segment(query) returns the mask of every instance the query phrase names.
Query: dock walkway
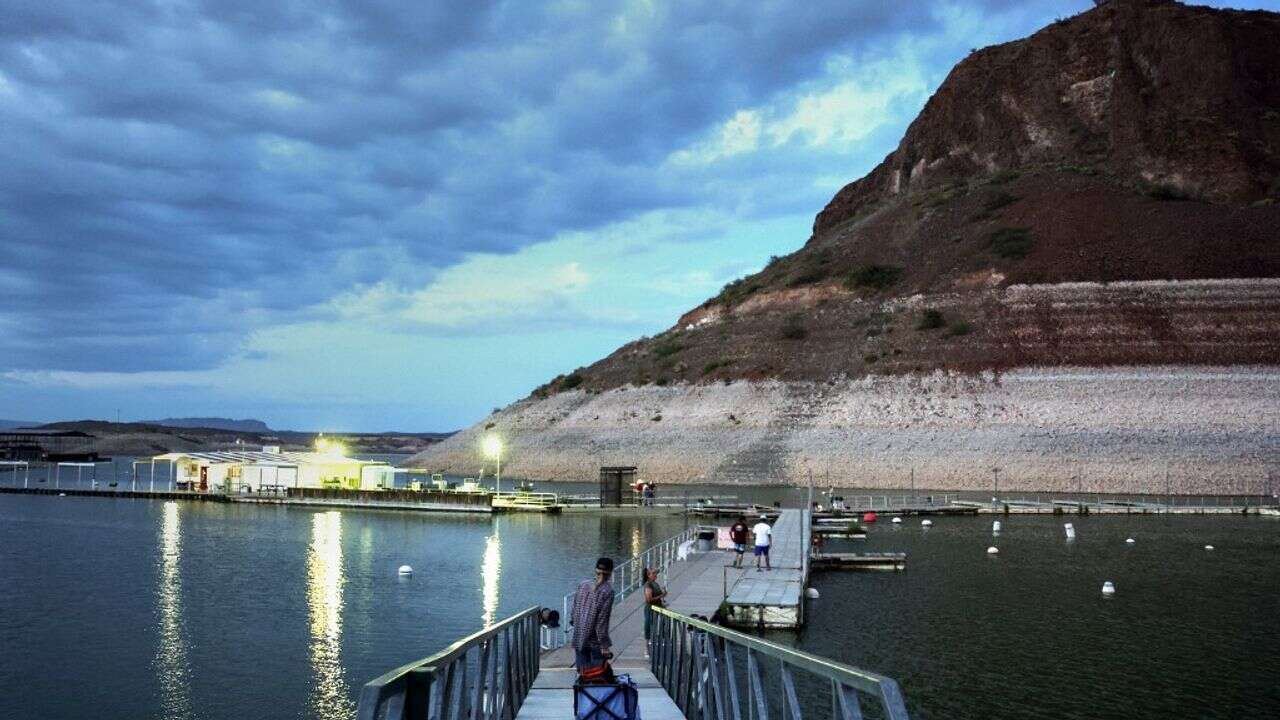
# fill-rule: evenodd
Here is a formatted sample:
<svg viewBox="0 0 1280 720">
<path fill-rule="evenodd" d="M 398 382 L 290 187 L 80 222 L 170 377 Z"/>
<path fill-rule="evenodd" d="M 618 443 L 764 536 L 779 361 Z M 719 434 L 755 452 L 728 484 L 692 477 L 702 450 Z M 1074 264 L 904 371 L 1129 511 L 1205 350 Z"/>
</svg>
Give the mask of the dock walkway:
<svg viewBox="0 0 1280 720">
<path fill-rule="evenodd" d="M 735 553 L 719 550 L 697 554 L 687 560 L 674 562 L 668 569 L 664 587 L 668 591 L 667 607 L 683 615 L 711 617 L 719 610 L 728 588 L 730 605 L 740 601 L 747 612 L 763 613 L 767 621 L 785 624 L 779 617 L 789 609 L 794 620 L 802 618 L 803 591 L 807 566 L 804 553 L 808 546 L 808 519 L 798 510 L 784 510 L 774 526 L 774 545 L 770 553 L 779 569 L 756 573 L 753 560 L 748 555 L 743 569 L 729 568 Z M 633 592 L 613 607 L 610 632 L 614 645 L 616 672 L 630 674 L 639 686 L 640 703 L 644 720 L 673 720 L 684 716 L 651 672 L 643 633 L 644 605 L 642 592 Z M 547 720 L 572 717 L 573 650 L 568 646 L 548 652 L 541 659 L 541 668 L 518 715 L 518 720 Z M 759 619 L 752 614 L 751 623 Z"/>
<path fill-rule="evenodd" d="M 725 619 L 728 624 L 743 626 L 770 627 L 797 627 L 803 623 L 803 597 L 808 578 L 809 566 L 807 559 L 811 540 L 811 515 L 800 510 L 783 510 L 773 526 L 773 543 L 770 553 L 772 570 L 761 572 L 755 571 L 755 559 L 748 554 L 741 569 L 727 568 L 721 585 L 727 587 L 726 601 L 731 616 Z"/>
</svg>

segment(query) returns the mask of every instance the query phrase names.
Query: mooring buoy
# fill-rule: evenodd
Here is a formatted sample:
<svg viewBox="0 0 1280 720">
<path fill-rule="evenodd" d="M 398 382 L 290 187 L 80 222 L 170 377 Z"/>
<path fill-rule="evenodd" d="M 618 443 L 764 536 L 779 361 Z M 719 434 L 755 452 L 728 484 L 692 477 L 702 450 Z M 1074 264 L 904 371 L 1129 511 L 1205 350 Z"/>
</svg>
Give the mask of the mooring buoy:
<svg viewBox="0 0 1280 720">
<path fill-rule="evenodd" d="M 408 565 L 401 565 L 398 569 L 398 574 L 403 576 L 404 575 L 409 575 L 413 574 L 413 568 Z"/>
<path fill-rule="evenodd" d="M 991 555 L 995 555 L 999 553 L 999 548 L 992 546 L 987 548 L 987 554 Z"/>
<path fill-rule="evenodd" d="M 1107 595 L 1111 595 L 1115 594 L 1116 590 L 1114 583 L 1111 581 L 1104 581 L 1102 588 L 1102 594 Z"/>
</svg>

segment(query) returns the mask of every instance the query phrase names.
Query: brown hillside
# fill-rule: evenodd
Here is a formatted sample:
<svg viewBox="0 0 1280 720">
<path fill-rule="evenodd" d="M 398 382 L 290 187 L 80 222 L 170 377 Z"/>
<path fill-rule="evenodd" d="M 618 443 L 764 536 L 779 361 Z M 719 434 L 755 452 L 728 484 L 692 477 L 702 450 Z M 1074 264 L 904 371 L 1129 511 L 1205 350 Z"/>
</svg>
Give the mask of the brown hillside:
<svg viewBox="0 0 1280 720">
<path fill-rule="evenodd" d="M 843 188 L 818 216 L 806 247 L 729 286 L 660 335 L 629 344 L 602 361 L 538 388 L 538 397 L 577 386 L 593 392 L 628 384 L 700 383 L 743 378 L 809 381 L 941 369 L 972 371 L 1029 365 L 1268 364 L 1280 358 L 1280 146 L 1280 14 L 1195 8 L 1163 0 L 1115 0 L 1021 40 L 975 52 L 955 68 L 886 160 L 865 177 Z"/>
</svg>

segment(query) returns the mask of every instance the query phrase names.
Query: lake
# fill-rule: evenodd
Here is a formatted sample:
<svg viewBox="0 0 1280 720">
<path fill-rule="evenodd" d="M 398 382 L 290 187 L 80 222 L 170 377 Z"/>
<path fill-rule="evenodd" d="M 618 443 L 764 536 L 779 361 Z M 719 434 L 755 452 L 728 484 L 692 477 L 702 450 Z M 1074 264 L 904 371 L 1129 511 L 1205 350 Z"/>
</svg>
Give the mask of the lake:
<svg viewBox="0 0 1280 720">
<path fill-rule="evenodd" d="M 481 517 L 383 512 L 336 512 L 233 504 L 0 495 L 0 718 L 55 717 L 144 718 L 351 718 L 359 686 L 389 669 L 427 655 L 497 619 L 539 603 L 559 607 L 561 597 L 588 575 L 598 554 L 628 555 L 684 530 L 684 518 L 633 519 L 523 515 Z M 409 579 L 396 576 L 401 563 L 416 568 Z"/>
<path fill-rule="evenodd" d="M 0 718 L 95 716 L 103 718 L 351 718 L 359 685 L 394 667 L 429 654 L 489 622 L 536 604 L 556 605 L 601 553 L 621 558 L 681 531 L 685 519 L 518 515 L 488 517 L 91 498 L 0 495 Z M 1013 516 L 993 540 L 990 518 L 936 518 L 928 531 L 911 517 L 902 526 L 874 523 L 868 541 L 829 545 L 830 549 L 904 551 L 910 554 L 906 573 L 817 573 L 812 583 L 820 592 L 804 631 L 770 637 L 898 679 L 914 718 L 1133 718 L 1269 716 L 1280 706 L 1280 519 L 1230 516 L 1066 517 Z M 1119 592 L 1108 600 L 1099 593 L 1103 580 L 1114 581 Z M 1062 522 L 1074 522 L 1079 537 L 1068 544 Z M 415 567 L 413 577 L 396 577 L 401 563 Z"/>
<path fill-rule="evenodd" d="M 1091 517 L 1013 516 L 1002 518 L 1002 533 L 993 538 L 991 516 L 935 519 L 933 527 L 923 530 L 917 518 L 905 518 L 901 527 L 877 521 L 865 542 L 848 541 L 829 549 L 908 552 L 908 569 L 901 573 L 819 573 L 812 580 L 822 597 L 809 606 L 809 624 L 797 639 L 801 648 L 893 677 L 901 683 L 912 718 L 1203 718 L 1276 717 L 1280 706 L 1280 518 L 1224 516 Z M 1115 583 L 1117 594 L 1106 599 L 1100 589 L 1107 579 Z M 1066 542 L 1063 522 L 1075 525 L 1077 540 Z M 987 555 L 988 546 L 998 546 L 998 556 Z"/>
</svg>

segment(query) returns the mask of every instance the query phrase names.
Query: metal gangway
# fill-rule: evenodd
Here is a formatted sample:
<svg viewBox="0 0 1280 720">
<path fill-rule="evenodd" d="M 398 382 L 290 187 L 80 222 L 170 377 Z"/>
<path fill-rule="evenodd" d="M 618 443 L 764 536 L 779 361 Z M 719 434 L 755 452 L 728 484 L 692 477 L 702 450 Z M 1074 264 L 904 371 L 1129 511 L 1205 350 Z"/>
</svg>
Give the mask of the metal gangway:
<svg viewBox="0 0 1280 720">
<path fill-rule="evenodd" d="M 632 673 L 640 684 L 641 716 L 647 720 L 695 719 L 700 720 L 803 720 L 807 718 L 862 719 L 864 707 L 873 706 L 877 717 L 902 720 L 909 718 L 899 686 L 890 678 L 656 607 L 650 667 L 618 670 Z M 560 682 L 537 692 L 542 608 L 532 607 L 461 640 L 434 655 L 396 669 L 364 685 L 359 702 L 357 720 L 537 720 L 573 717 L 571 684 Z M 532 690 L 541 696 L 529 712 L 521 712 Z"/>
</svg>

